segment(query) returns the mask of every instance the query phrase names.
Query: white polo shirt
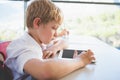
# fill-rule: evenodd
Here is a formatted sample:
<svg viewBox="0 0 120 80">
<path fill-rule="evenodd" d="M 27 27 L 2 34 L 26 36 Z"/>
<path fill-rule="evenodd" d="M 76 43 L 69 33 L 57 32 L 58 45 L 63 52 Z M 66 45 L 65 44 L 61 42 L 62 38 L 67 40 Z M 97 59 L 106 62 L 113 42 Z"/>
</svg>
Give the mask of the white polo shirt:
<svg viewBox="0 0 120 80">
<path fill-rule="evenodd" d="M 23 36 L 20 38 L 11 42 L 7 48 L 7 58 L 5 62 L 6 65 L 12 70 L 14 78 L 14 80 L 16 80 L 26 74 L 27 73 L 24 73 L 23 69 L 24 65 L 28 60 L 33 59 L 33 58 L 42 60 L 42 54 L 43 56 L 42 51 L 42 49 L 40 45 L 27 33 L 25 33 L 24 36 Z"/>
</svg>

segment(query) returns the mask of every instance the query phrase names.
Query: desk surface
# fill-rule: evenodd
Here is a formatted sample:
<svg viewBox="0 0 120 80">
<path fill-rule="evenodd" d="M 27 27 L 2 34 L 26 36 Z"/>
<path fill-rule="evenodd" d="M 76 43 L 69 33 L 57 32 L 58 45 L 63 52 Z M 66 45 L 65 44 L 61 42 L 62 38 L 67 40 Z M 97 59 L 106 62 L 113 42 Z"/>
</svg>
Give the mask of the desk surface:
<svg viewBox="0 0 120 80">
<path fill-rule="evenodd" d="M 96 38 L 92 37 L 79 36 L 78 38 L 78 36 L 74 36 L 73 38 L 73 36 L 69 38 L 69 49 L 80 49 L 85 50 L 90 49 L 94 52 L 96 59 L 96 64 L 90 64 L 88 65 L 84 68 L 77 70 L 62 78 L 59 80 L 120 80 L 120 51 L 103 42 Z"/>
</svg>

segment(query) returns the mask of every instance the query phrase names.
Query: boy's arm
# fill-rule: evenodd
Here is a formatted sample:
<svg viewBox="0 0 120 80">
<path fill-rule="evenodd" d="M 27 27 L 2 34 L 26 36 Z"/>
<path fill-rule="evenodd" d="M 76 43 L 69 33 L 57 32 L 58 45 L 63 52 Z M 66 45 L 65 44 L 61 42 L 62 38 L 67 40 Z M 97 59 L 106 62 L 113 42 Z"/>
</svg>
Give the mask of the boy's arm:
<svg viewBox="0 0 120 80">
<path fill-rule="evenodd" d="M 51 59 L 47 60 L 46 58 L 44 61 L 36 60 L 38 59 L 33 59 L 29 61 L 25 64 L 24 69 L 25 72 L 28 73 L 33 77 L 38 80 L 48 80 L 46 79 L 50 80 L 48 79 L 52 80 L 56 80 L 68 74 L 69 73 L 70 73 L 75 70 L 81 67 L 83 67 L 82 61 L 81 63 L 80 61 L 76 59 L 70 60 Z"/>
<path fill-rule="evenodd" d="M 29 74 L 35 78 L 39 80 L 49 79 L 52 78 L 53 80 L 58 79 L 70 73 L 75 70 L 83 67 L 90 63 L 92 63 L 90 62 L 96 58 L 93 57 L 93 53 L 89 50 L 88 51 L 79 55 L 75 57 L 73 57 L 75 58 L 70 60 L 60 59 L 44 59 L 43 61 L 37 60 L 39 59 L 35 59 L 29 60 L 29 61 L 25 63 L 24 67 L 24 71 Z"/>
</svg>

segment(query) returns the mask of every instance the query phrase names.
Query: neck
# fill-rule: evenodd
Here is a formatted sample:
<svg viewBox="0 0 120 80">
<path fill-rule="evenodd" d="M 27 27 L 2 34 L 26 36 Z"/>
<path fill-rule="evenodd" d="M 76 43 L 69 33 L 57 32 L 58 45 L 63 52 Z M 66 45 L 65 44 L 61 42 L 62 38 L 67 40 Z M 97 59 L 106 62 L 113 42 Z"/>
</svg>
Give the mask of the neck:
<svg viewBox="0 0 120 80">
<path fill-rule="evenodd" d="M 41 40 L 40 40 L 38 35 L 36 31 L 32 30 L 28 30 L 28 34 L 40 45 L 42 44 Z"/>
</svg>

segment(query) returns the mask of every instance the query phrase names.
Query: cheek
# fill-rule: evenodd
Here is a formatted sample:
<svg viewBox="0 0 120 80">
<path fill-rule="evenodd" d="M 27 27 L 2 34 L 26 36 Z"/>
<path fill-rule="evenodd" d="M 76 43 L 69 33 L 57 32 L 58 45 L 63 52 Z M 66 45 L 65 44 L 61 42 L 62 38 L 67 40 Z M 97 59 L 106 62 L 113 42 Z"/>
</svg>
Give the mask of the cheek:
<svg viewBox="0 0 120 80">
<path fill-rule="evenodd" d="M 53 38 L 53 33 L 54 32 L 50 31 L 49 32 L 47 35 L 49 39 Z"/>
<path fill-rule="evenodd" d="M 45 39 L 46 42 L 50 42 L 53 37 L 53 32 L 51 31 L 47 31 L 49 32 L 45 32 L 44 36 L 46 36 Z"/>
</svg>

